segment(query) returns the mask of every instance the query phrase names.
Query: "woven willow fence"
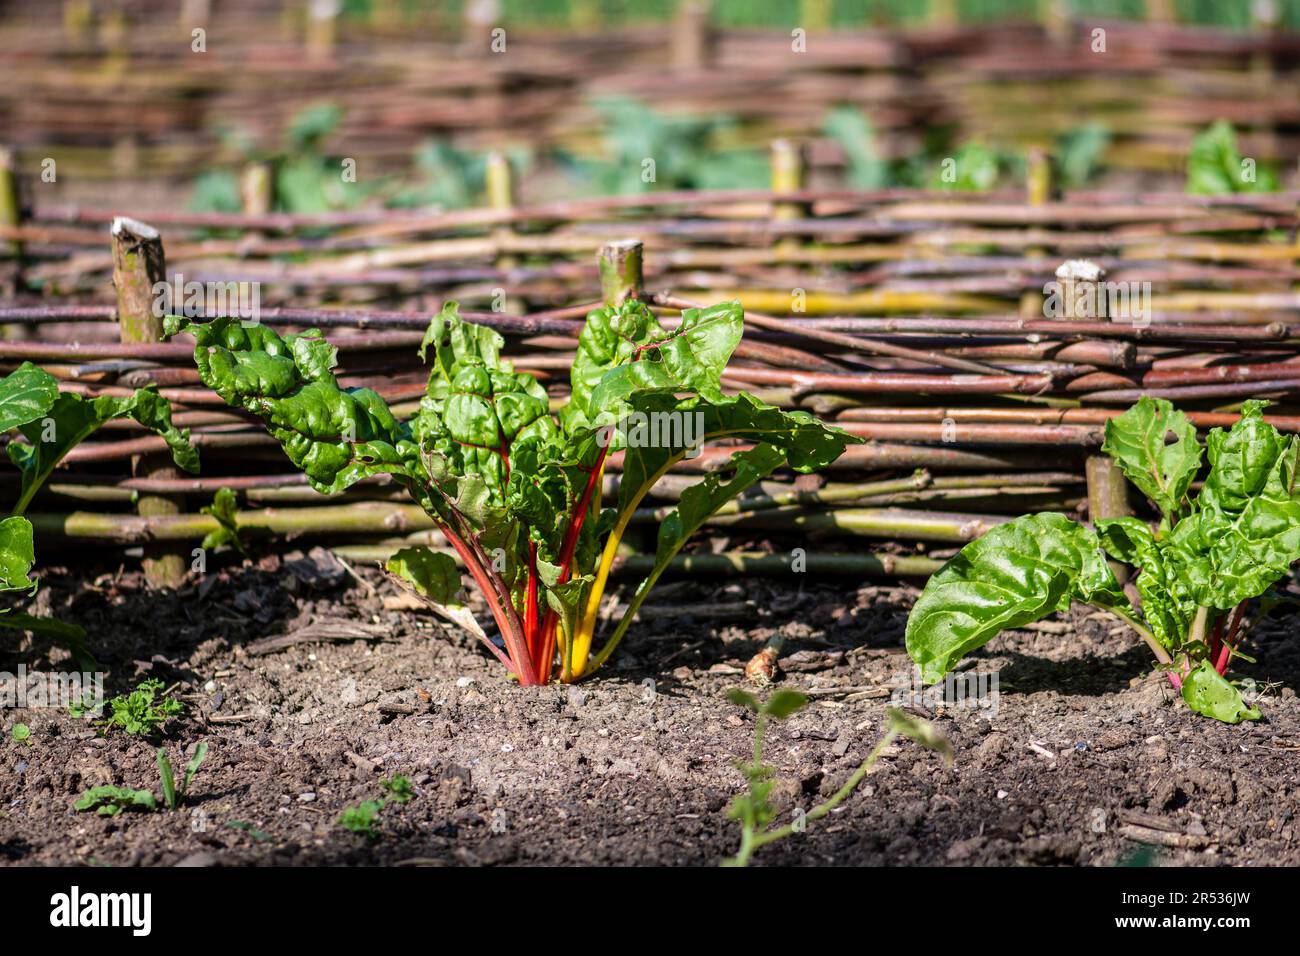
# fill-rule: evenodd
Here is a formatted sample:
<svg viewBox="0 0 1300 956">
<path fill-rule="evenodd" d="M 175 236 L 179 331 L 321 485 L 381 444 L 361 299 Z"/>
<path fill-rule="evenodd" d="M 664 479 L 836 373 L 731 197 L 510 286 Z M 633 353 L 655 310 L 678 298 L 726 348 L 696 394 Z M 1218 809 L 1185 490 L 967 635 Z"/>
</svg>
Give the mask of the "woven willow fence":
<svg viewBox="0 0 1300 956">
<path fill-rule="evenodd" d="M 1192 136 L 1219 118 L 1242 128 L 1242 150 L 1263 162 L 1288 161 L 1300 152 L 1295 126 L 1300 37 L 1263 20 L 1247 33 L 1169 23 L 1062 19 L 1051 13 L 1061 5 L 1043 2 L 1041 21 L 957 26 L 950 1 L 934 3 L 928 24 L 904 28 L 832 31 L 813 2 L 801 20 L 807 41 L 798 48 L 788 31 L 716 30 L 698 0 L 683 3 L 673 23 L 596 31 L 587 19 L 562 32 L 507 28 L 505 50 L 492 50 L 493 22 L 463 21 L 433 3 L 408 16 L 397 2 L 377 2 L 371 20 L 312 20 L 306 3 L 183 3 L 131 3 L 68 0 L 62 5 L 44 1 L 12 4 L 0 23 L 0 129 L 27 169 L 54 159 L 63 184 L 112 183 L 149 193 L 169 181 L 179 187 L 212 165 L 238 166 L 247 158 L 221 131 L 246 130 L 261 150 L 275 148 L 295 114 L 310 104 L 329 102 L 342 108 L 342 126 L 328 143 L 332 153 L 355 158 L 368 175 L 410 172 L 415 148 L 431 135 L 477 150 L 519 144 L 586 155 L 600 150 L 601 132 L 593 98 L 626 95 L 665 113 L 736 117 L 738 144 L 760 145 L 782 136 L 813 137 L 813 168 L 839 169 L 844 153 L 820 131 L 829 108 L 853 104 L 871 119 L 886 159 L 914 154 L 928 131 L 948 125 L 960 141 L 978 137 L 1011 151 L 1050 144 L 1054 136 L 1089 120 L 1104 124 L 1113 136 L 1104 161 L 1113 169 L 1149 174 L 1180 173 Z M 193 29 L 204 29 L 203 52 L 194 52 Z M 1174 5 L 1152 4 L 1152 13 L 1168 18 Z M 1097 51 L 1097 29 L 1105 32 L 1104 51 Z"/>
<path fill-rule="evenodd" d="M 1201 428 L 1226 424 L 1245 397 L 1272 397 L 1271 420 L 1283 430 L 1300 431 L 1300 276 L 1295 193 L 1209 198 L 1163 195 L 1070 194 L 1051 199 L 1042 164 L 1031 164 L 1029 194 L 952 197 L 912 192 L 870 193 L 803 189 L 798 150 L 783 141 L 774 147 L 774 191 L 656 194 L 515 207 L 506 163 L 493 163 L 495 207 L 454 212 L 365 212 L 316 216 L 152 214 L 167 254 L 156 278 L 258 283 L 261 321 L 280 329 L 322 326 L 339 347 L 341 380 L 377 389 L 400 414 L 415 409 L 426 378 L 415 352 L 428 318 L 446 298 L 507 337 L 507 355 L 561 398 L 583 315 L 603 298 L 595 256 L 610 240 L 640 240 L 642 297 L 671 325 L 680 308 L 738 297 L 747 310 L 747 332 L 723 383 L 786 407 L 809 409 L 866 439 L 818 478 L 780 476 L 708 526 L 738 551 L 690 558 L 698 570 L 788 568 L 787 547 L 805 547 L 811 571 L 928 574 L 934 558 L 1012 515 L 1048 508 L 1096 516 L 1135 507 L 1098 454 L 1104 422 L 1144 394 L 1169 397 Z M 131 469 L 131 458 L 162 451 L 162 441 L 122 421 L 73 451 L 29 516 L 45 540 L 188 549 L 216 524 L 198 511 L 221 486 L 238 491 L 244 531 L 327 540 L 357 557 L 376 557 L 412 539 L 438 543 L 426 517 L 383 482 L 370 480 L 331 500 L 312 492 L 260 428 L 199 384 L 187 341 L 138 341 L 139 326 L 114 297 L 113 213 L 50 208 L 0 231 L 0 271 L 13 294 L 0 305 L 0 370 L 30 359 L 85 394 L 113 394 L 154 381 L 173 402 L 204 456 L 200 478 Z M 1044 297 L 1063 260 L 1088 259 L 1111 281 L 1151 292 L 1140 321 L 1118 315 L 1072 318 L 1049 316 Z M 732 449 L 716 446 L 680 466 L 637 520 L 650 531 L 693 472 L 723 464 Z M 138 497 L 170 500 L 172 514 L 138 514 Z M 614 460 L 604 491 L 610 495 L 620 479 Z"/>
</svg>

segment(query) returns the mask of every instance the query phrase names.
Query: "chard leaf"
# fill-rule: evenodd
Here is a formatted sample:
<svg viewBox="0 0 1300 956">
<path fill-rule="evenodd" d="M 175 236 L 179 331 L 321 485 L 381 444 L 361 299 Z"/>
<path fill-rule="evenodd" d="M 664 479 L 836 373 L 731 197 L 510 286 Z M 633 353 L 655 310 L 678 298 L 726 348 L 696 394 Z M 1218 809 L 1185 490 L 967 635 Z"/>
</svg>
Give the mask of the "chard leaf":
<svg viewBox="0 0 1300 956">
<path fill-rule="evenodd" d="M 693 392 L 713 401 L 721 399 L 720 376 L 739 342 L 743 331 L 743 313 L 739 303 L 734 301 L 718 304 L 706 309 L 687 309 L 683 311 L 681 325 L 672 334 L 640 347 L 640 359 L 612 368 L 601 376 L 589 399 L 588 415 L 614 418 L 633 394 L 649 392 Z"/>
<path fill-rule="evenodd" d="M 906 629 L 906 647 L 928 684 L 941 679 L 963 656 L 980 647 L 1003 630 L 1027 624 L 1068 608 L 1072 599 L 1103 606 L 1131 610 L 1093 532 L 1061 514 L 1049 512 L 1021 517 L 996 527 L 967 545 L 928 580 L 909 617 Z"/>
<path fill-rule="evenodd" d="M 1176 515 L 1200 466 L 1202 452 L 1197 440 L 1194 426 L 1166 400 L 1143 396 L 1135 405 L 1121 415 L 1106 422 L 1102 450 L 1113 457 L 1124 473 L 1161 511 L 1168 521 Z M 1175 441 L 1167 442 L 1167 436 L 1173 433 Z"/>
<path fill-rule="evenodd" d="M 313 489 L 327 494 L 340 492 L 366 477 L 385 473 L 421 483 L 425 480 L 419 454 L 408 429 L 396 420 L 380 397 L 369 389 L 340 389 L 332 370 L 336 363 L 336 351 L 315 329 L 282 337 L 263 325 L 246 327 L 236 318 L 219 318 L 203 324 L 169 315 L 165 320 L 166 334 L 189 333 L 195 337 L 195 360 L 203 383 L 217 392 L 228 403 L 260 416 L 292 462 L 306 474 Z"/>
<path fill-rule="evenodd" d="M 399 550 L 385 562 L 385 569 L 416 594 L 425 599 L 434 610 L 480 639 L 487 640 L 486 635 L 463 600 L 462 585 L 459 566 L 450 555 L 420 545 Z"/>
<path fill-rule="evenodd" d="M 14 515 L 0 521 L 0 590 L 34 590 L 37 583 L 29 575 L 34 563 L 33 528 L 25 517 Z"/>
<path fill-rule="evenodd" d="M 628 421 L 632 435 L 624 456 L 622 478 L 619 488 L 619 513 L 635 507 L 650 485 L 674 462 L 692 452 L 703 441 L 725 438 L 767 444 L 782 452 L 789 466 L 797 472 L 809 472 L 825 466 L 839 457 L 846 446 L 861 440 L 839 429 L 826 425 L 806 412 L 781 410 L 744 393 L 714 401 L 691 397 L 679 400 L 670 394 L 653 392 L 634 396 Z M 659 429 L 657 439 L 652 437 L 654 422 L 671 422 L 674 427 Z M 694 441 L 663 440 L 666 432 L 671 436 L 690 436 Z M 636 430 L 648 422 L 652 430 L 638 437 Z"/>
<path fill-rule="evenodd" d="M 58 397 L 58 384 L 55 378 L 29 362 L 25 362 L 9 375 L 0 380 L 0 433 L 44 417 Z"/>
<path fill-rule="evenodd" d="M 1108 555 L 1139 569 L 1135 584 L 1142 600 L 1142 613 L 1153 635 L 1161 645 L 1172 651 L 1181 645 L 1188 632 L 1197 604 L 1187 585 L 1183 558 L 1178 552 L 1159 541 L 1146 523 L 1134 517 L 1115 518 L 1096 521 L 1097 536 Z"/>
<path fill-rule="evenodd" d="M 1182 681 L 1182 696 L 1189 708 L 1198 713 L 1232 724 L 1236 724 L 1244 720 L 1259 720 L 1261 716 L 1259 710 L 1246 704 L 1237 688 L 1217 672 L 1208 661 L 1201 661 Z"/>
<path fill-rule="evenodd" d="M 1204 508 L 1179 522 L 1169 536 L 1170 547 L 1176 550 L 1182 562 L 1188 586 L 1199 604 L 1226 610 L 1247 599 L 1262 595 L 1287 572 L 1300 555 L 1300 496 L 1295 485 L 1300 474 L 1300 438 L 1287 439 L 1285 450 L 1274 460 L 1263 487 L 1246 501 L 1239 512 L 1220 509 L 1214 497 L 1206 501 Z"/>
<path fill-rule="evenodd" d="M 457 301 L 446 301 L 440 312 L 431 319 L 418 353 L 422 361 L 428 361 L 428 348 L 434 347 L 434 372 L 449 382 L 454 376 L 454 371 L 458 363 L 471 363 L 494 367 L 500 365 L 500 352 L 505 340 L 497 332 L 489 327 L 466 322 L 460 318 Z"/>
<path fill-rule="evenodd" d="M 1243 511 L 1251 499 L 1263 492 L 1278 460 L 1292 443 L 1263 419 L 1263 411 L 1269 403 L 1258 400 L 1249 400 L 1244 403 L 1239 419 L 1230 430 L 1219 428 L 1212 429 L 1207 436 L 1206 446 L 1211 467 L 1198 500 L 1199 507 L 1229 513 Z"/>
<path fill-rule="evenodd" d="M 619 640 L 641 605 L 673 559 L 690 538 L 718 508 L 773 472 L 787 460 L 785 454 L 777 448 L 766 444 L 761 444 L 733 455 L 724 470 L 709 475 L 683 491 L 677 506 L 660 522 L 653 568 L 639 585 L 611 640 Z M 725 480 L 723 474 L 730 472 L 730 480 Z"/>
<path fill-rule="evenodd" d="M 123 398 L 103 396 L 89 400 L 70 392 L 61 392 L 43 417 L 20 425 L 19 430 L 29 443 L 11 442 L 8 447 L 9 457 L 21 472 L 21 495 L 14 512 L 21 513 L 58 464 L 69 451 L 110 420 L 128 416 L 164 438 L 177 465 L 192 473 L 198 472 L 199 460 L 197 451 L 190 442 L 188 429 L 177 429 L 172 425 L 170 404 L 158 394 L 156 387 L 151 385 Z"/>
<path fill-rule="evenodd" d="M 480 476 L 499 505 L 510 474 L 514 444 L 528 438 L 551 442 L 560 433 L 549 413 L 549 400 L 544 388 L 529 374 L 513 372 L 513 366 L 500 358 L 501 337 L 491 329 L 465 323 L 457 317 L 455 303 L 449 303 L 431 323 L 425 335 L 425 348 L 434 347 L 433 367 L 419 413 L 411 421 L 412 434 L 426 456 L 426 465 L 436 482 L 467 475 Z"/>
<path fill-rule="evenodd" d="M 639 348 L 668 336 L 645 304 L 633 299 L 629 299 L 619 305 L 600 308 L 589 313 L 580 335 L 570 375 L 572 396 L 560 413 L 568 432 L 591 425 L 596 416 L 591 401 L 592 392 L 605 374 L 617 366 L 633 362 Z"/>
<path fill-rule="evenodd" d="M 1094 524 L 1100 543 L 1109 556 L 1117 560 L 1136 567 L 1143 567 L 1145 562 L 1155 547 L 1154 533 L 1146 523 L 1135 517 L 1121 517 L 1113 519 L 1098 519 Z"/>
</svg>

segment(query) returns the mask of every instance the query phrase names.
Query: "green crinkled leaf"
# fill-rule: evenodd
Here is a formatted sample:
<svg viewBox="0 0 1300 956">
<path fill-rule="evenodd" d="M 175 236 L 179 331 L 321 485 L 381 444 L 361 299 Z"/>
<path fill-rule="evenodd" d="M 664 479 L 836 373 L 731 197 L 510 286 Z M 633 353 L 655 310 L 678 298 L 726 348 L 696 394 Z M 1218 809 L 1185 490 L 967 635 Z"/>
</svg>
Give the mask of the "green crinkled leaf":
<svg viewBox="0 0 1300 956">
<path fill-rule="evenodd" d="M 1121 517 L 1114 519 L 1098 519 L 1094 524 L 1101 545 L 1112 558 L 1140 568 L 1156 546 L 1154 534 L 1146 523 L 1134 517 Z"/>
<path fill-rule="evenodd" d="M 414 546 L 402 549 L 391 556 L 385 564 L 385 569 L 426 601 L 439 614 L 482 640 L 487 640 L 486 635 L 463 599 L 462 585 L 459 566 L 449 554 L 433 551 L 425 546 Z"/>
<path fill-rule="evenodd" d="M 0 380 L 0 433 L 46 416 L 58 397 L 58 380 L 30 362 L 25 362 L 9 375 Z"/>
<path fill-rule="evenodd" d="M 1241 512 L 1252 499 L 1263 491 L 1279 458 L 1291 446 L 1291 441 L 1280 434 L 1275 427 L 1264 420 L 1263 411 L 1268 405 L 1267 401 L 1249 400 L 1244 403 L 1238 420 L 1230 429 L 1214 428 L 1207 435 L 1206 446 L 1211 467 L 1198 498 L 1198 507 L 1225 512 Z"/>
<path fill-rule="evenodd" d="M 1189 708 L 1198 713 L 1232 724 L 1247 720 L 1259 720 L 1261 716 L 1259 710 L 1246 704 L 1237 688 L 1217 672 L 1208 661 L 1203 661 L 1182 679 L 1182 696 Z"/>
<path fill-rule="evenodd" d="M 592 421 L 611 420 L 619 414 L 630 395 L 648 392 L 693 392 L 713 401 L 721 399 L 720 376 L 743 334 L 743 312 L 739 303 L 734 301 L 719 304 L 706 309 L 684 309 L 680 327 L 672 333 L 639 345 L 639 360 L 619 365 L 603 374 L 590 395 L 587 412 Z"/>
<path fill-rule="evenodd" d="M 1157 538 L 1146 523 L 1134 517 L 1102 519 L 1095 522 L 1099 540 L 1109 556 L 1139 568 L 1135 583 L 1142 600 L 1142 613 L 1150 630 L 1160 644 L 1171 650 L 1177 648 L 1185 638 L 1196 609 L 1196 601 L 1188 590 L 1181 556 Z"/>
<path fill-rule="evenodd" d="M 336 362 L 336 351 L 315 329 L 282 337 L 264 326 L 244 326 L 239 319 L 221 318 L 201 324 L 170 315 L 165 319 L 167 335 L 185 332 L 195 336 L 195 359 L 202 381 L 228 403 L 264 418 L 269 433 L 279 441 L 291 461 L 305 472 L 313 488 L 326 494 L 339 492 L 367 477 L 386 473 L 420 482 L 424 476 L 417 447 L 408 428 L 396 420 L 380 397 L 370 389 L 340 389 L 332 370 Z"/>
<path fill-rule="evenodd" d="M 176 429 L 172 423 L 170 404 L 158 394 L 156 387 L 151 385 L 127 397 L 103 396 L 87 400 L 74 393 L 62 392 L 42 418 L 22 424 L 19 429 L 28 443 L 11 442 L 8 447 L 9 457 L 20 470 L 22 477 L 22 492 L 14 511 L 20 514 L 65 455 L 108 421 L 128 416 L 164 438 L 177 465 L 193 474 L 199 467 L 198 453 L 191 443 L 188 429 Z"/>
<path fill-rule="evenodd" d="M 928 684 L 939 680 L 965 655 L 978 648 L 1004 629 L 1020 626 L 1067 609 L 1072 599 L 1132 611 L 1109 567 L 1095 533 L 1058 512 L 1024 516 L 998 526 L 965 547 L 930 578 L 909 617 L 906 630 L 906 648 Z"/>
<path fill-rule="evenodd" d="M 631 506 L 645 484 L 701 441 L 723 438 L 766 444 L 782 452 L 791 468 L 802 473 L 824 467 L 839 457 L 847 445 L 861 443 L 859 439 L 839 429 L 826 425 L 806 412 L 782 410 L 743 393 L 713 402 L 694 397 L 678 399 L 667 393 L 648 393 L 634 397 L 626 423 L 632 431 L 645 424 L 649 435 L 690 435 L 696 439 L 694 443 L 654 441 L 643 443 L 634 440 L 625 451 L 619 493 L 619 512 Z M 661 423 L 670 423 L 673 427 L 665 429 Z"/>
<path fill-rule="evenodd" d="M 549 413 L 549 400 L 544 388 L 529 374 L 513 372 L 513 366 L 500 358 L 501 337 L 493 330 L 460 321 L 454 303 L 449 303 L 426 330 L 424 350 L 433 349 L 431 373 L 419 413 L 410 421 L 412 433 L 422 452 L 431 477 L 438 482 L 470 474 L 481 478 L 500 505 L 508 478 L 510 456 L 515 443 L 532 438 L 547 442 L 557 439 L 560 430 Z"/>
<path fill-rule="evenodd" d="M 1102 449 L 1114 459 L 1127 477 L 1170 519 L 1179 511 L 1200 466 L 1202 454 L 1194 426 L 1166 400 L 1143 396 L 1132 408 L 1106 423 Z M 1175 437 L 1171 443 L 1166 439 L 1171 433 Z"/>
<path fill-rule="evenodd" d="M 629 299 L 619 305 L 602 307 L 589 313 L 582 329 L 570 374 L 571 390 L 570 400 L 560 413 L 567 431 L 575 431 L 594 422 L 598 409 L 592 409 L 591 395 L 603 376 L 615 368 L 633 361 L 639 348 L 668 336 L 645 304 L 633 299 Z"/>
<path fill-rule="evenodd" d="M 14 515 L 0 521 L 0 590 L 34 590 L 37 582 L 29 577 L 34 562 L 33 530 L 29 521 L 24 517 Z"/>
<path fill-rule="evenodd" d="M 1220 510 L 1212 498 L 1203 509 L 1179 521 L 1169 536 L 1169 547 L 1178 553 L 1189 589 L 1199 604 L 1226 610 L 1247 599 L 1263 595 L 1300 557 L 1300 497 L 1296 487 L 1300 469 L 1300 438 L 1288 438 L 1285 449 L 1274 461 L 1262 489 L 1247 499 L 1239 512 Z"/>
</svg>

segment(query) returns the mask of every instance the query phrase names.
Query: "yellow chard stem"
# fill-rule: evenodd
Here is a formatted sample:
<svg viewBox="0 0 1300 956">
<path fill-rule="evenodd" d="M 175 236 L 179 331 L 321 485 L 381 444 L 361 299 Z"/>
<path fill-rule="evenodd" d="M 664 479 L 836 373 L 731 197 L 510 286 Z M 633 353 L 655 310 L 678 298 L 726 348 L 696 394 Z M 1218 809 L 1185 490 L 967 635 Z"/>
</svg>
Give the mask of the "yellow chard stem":
<svg viewBox="0 0 1300 956">
<path fill-rule="evenodd" d="M 601 599 L 620 543 L 635 511 L 649 491 L 685 454 L 685 450 L 669 458 L 660 469 L 643 483 L 621 513 L 606 542 L 594 581 L 576 633 L 573 637 L 571 652 L 570 680 L 576 680 L 585 673 L 593 641 Z"/>
</svg>

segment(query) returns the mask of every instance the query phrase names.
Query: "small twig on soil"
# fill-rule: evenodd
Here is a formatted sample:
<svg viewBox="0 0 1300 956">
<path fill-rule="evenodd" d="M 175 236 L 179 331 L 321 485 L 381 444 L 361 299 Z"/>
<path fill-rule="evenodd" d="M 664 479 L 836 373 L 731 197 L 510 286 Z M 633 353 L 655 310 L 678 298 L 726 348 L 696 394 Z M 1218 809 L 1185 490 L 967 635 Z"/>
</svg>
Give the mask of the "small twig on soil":
<svg viewBox="0 0 1300 956">
<path fill-rule="evenodd" d="M 254 657 L 278 651 L 298 644 L 312 642 L 349 642 L 359 640 L 382 640 L 391 636 L 391 629 L 385 625 L 377 625 L 360 622 L 317 622 L 292 632 L 264 639 L 245 646 L 245 652 Z"/>
</svg>

